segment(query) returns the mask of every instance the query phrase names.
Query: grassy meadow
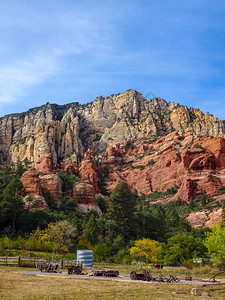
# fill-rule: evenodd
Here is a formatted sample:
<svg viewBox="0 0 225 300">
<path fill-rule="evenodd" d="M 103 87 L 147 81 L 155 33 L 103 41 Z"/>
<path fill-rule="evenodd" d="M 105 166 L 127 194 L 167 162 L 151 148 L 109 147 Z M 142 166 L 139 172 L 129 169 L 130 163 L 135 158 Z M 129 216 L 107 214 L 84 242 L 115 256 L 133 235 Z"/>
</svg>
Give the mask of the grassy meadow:
<svg viewBox="0 0 225 300">
<path fill-rule="evenodd" d="M 26 299 L 33 300 L 44 299 L 48 300 L 55 299 L 59 300 L 64 299 L 68 300 L 73 299 L 165 299 L 194 299 L 197 297 L 190 294 L 192 287 L 197 287 L 202 291 L 208 291 L 216 299 L 225 299 L 225 286 L 221 285 L 215 286 L 205 286 L 207 287 L 192 285 L 155 283 L 141 282 L 123 282 L 90 278 L 92 279 L 63 278 L 36 276 L 12 272 L 15 271 L 21 271 L 25 268 L 7 267 L 0 267 L 0 300 L 14 300 Z M 156 270 L 150 272 L 155 275 L 159 272 L 166 276 L 167 274 L 176 275 L 181 278 L 186 276 L 186 272 L 185 268 L 164 268 L 162 271 Z M 117 269 L 123 277 L 128 275 L 130 271 L 136 269 L 131 266 L 96 264 L 96 268 L 106 268 Z M 209 278 L 212 274 L 206 277 L 209 270 L 204 268 L 201 270 L 198 268 L 199 277 Z M 172 294 L 176 291 L 186 292 L 186 294 Z M 26 270 L 35 270 L 37 269 L 26 268 Z M 91 271 L 90 269 L 85 271 Z"/>
</svg>

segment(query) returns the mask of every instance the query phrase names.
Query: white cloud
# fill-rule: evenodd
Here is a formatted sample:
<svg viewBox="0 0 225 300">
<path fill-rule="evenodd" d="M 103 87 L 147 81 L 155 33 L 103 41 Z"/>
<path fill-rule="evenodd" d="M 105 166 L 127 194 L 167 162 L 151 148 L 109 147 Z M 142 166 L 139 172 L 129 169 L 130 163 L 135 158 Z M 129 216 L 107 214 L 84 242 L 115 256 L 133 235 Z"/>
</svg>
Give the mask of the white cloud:
<svg viewBox="0 0 225 300">
<path fill-rule="evenodd" d="M 103 58 L 110 49 L 108 33 L 109 28 L 103 28 L 101 19 L 96 16 L 95 9 L 92 13 L 79 10 L 79 8 L 68 11 L 65 6 L 64 11 L 56 10 L 53 14 L 39 11 L 24 9 L 19 8 L 19 18 L 15 18 L 15 12 L 10 15 L 1 15 L 1 18 L 4 22 L 0 26 L 0 30 L 3 29 L 8 32 L 2 35 L 4 44 L 0 49 L 0 57 L 5 58 L 0 60 L 0 103 L 12 103 L 20 101 L 29 94 L 30 89 L 40 85 L 44 82 L 60 73 L 64 73 L 65 64 L 69 66 L 71 57 L 73 57 L 73 68 L 80 64 L 78 56 L 84 56 L 86 55 L 95 59 L 99 57 Z M 14 53 L 13 57 L 8 56 L 7 49 L 11 52 L 13 47 Z M 19 36 L 16 35 L 19 30 Z"/>
<path fill-rule="evenodd" d="M 13 103 L 17 101 L 22 97 L 26 95 L 27 90 L 34 85 L 39 84 L 43 81 L 50 76 L 54 75 L 54 73 L 58 71 L 57 60 L 57 56 L 51 55 L 49 54 L 42 57 L 39 54 L 26 59 L 19 60 L 15 63 L 9 64 L 1 68 L 0 79 L 0 103 Z"/>
</svg>

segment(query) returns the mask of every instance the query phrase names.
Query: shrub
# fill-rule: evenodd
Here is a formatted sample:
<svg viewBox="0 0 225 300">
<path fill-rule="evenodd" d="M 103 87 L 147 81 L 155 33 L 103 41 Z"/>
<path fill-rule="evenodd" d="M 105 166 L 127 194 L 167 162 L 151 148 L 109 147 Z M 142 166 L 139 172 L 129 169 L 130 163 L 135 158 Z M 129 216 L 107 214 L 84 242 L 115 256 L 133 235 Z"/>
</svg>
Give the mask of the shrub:
<svg viewBox="0 0 225 300">
<path fill-rule="evenodd" d="M 152 158 L 148 163 L 148 165 L 152 165 L 151 166 L 155 164 L 155 162 Z"/>
<path fill-rule="evenodd" d="M 125 249 L 122 249 L 118 251 L 116 255 L 114 255 L 114 262 L 118 263 L 127 264 L 131 264 L 132 260 L 132 258 L 129 254 L 129 251 Z"/>
<path fill-rule="evenodd" d="M 219 190 L 219 195 L 225 194 L 225 186 L 221 186 Z"/>
<path fill-rule="evenodd" d="M 195 148 L 200 148 L 198 149 L 207 150 L 205 148 L 198 144 L 196 144 L 192 147 Z"/>
<path fill-rule="evenodd" d="M 94 260 L 100 262 L 109 262 L 112 254 L 112 246 L 107 244 L 96 244 L 94 248 Z"/>
<path fill-rule="evenodd" d="M 125 150 L 132 149 L 136 148 L 135 147 L 134 143 L 130 141 L 129 140 L 125 146 L 124 145 Z"/>
<path fill-rule="evenodd" d="M 35 251 L 52 252 L 54 247 L 53 243 L 49 241 L 45 241 L 38 239 L 35 235 L 34 237 L 33 235 L 29 237 L 25 244 L 25 248 L 26 250 Z"/>
<path fill-rule="evenodd" d="M 135 166 L 131 166 L 132 171 L 134 169 L 141 169 L 142 170 L 146 167 L 143 165 L 137 165 Z"/>
<path fill-rule="evenodd" d="M 18 250 L 23 249 L 23 246 L 25 242 L 25 238 L 24 240 L 21 236 L 19 236 L 16 238 L 12 239 L 6 236 L 0 239 L 0 245 L 2 249 L 16 249 Z"/>
</svg>

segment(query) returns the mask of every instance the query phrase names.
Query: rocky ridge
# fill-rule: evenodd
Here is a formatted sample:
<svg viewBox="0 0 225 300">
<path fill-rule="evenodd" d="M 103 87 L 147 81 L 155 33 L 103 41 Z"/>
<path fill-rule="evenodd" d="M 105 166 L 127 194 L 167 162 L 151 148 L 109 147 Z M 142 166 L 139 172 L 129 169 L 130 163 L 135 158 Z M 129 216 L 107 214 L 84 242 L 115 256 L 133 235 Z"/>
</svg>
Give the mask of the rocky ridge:
<svg viewBox="0 0 225 300">
<path fill-rule="evenodd" d="M 48 104 L 35 108 L 31 109 L 25 113 L 8 115 L 0 118 L 0 164 L 4 161 L 22 161 L 26 159 L 34 163 L 39 161 L 43 158 L 45 154 L 51 153 L 55 163 L 65 160 L 72 162 L 78 162 L 83 156 L 85 151 L 90 148 L 99 154 L 103 153 L 108 147 L 112 147 L 124 140 L 136 140 L 146 138 L 164 136 L 175 130 L 184 135 L 186 131 L 191 131 L 194 136 L 219 136 L 224 137 L 225 131 L 225 126 L 223 122 L 208 113 L 204 114 L 198 109 L 189 108 L 172 102 L 168 103 L 161 98 L 155 98 L 150 101 L 146 100 L 142 95 L 134 90 L 129 90 L 124 93 L 107 97 L 100 96 L 90 103 L 84 105 L 80 105 L 76 102 L 65 105 Z"/>
</svg>

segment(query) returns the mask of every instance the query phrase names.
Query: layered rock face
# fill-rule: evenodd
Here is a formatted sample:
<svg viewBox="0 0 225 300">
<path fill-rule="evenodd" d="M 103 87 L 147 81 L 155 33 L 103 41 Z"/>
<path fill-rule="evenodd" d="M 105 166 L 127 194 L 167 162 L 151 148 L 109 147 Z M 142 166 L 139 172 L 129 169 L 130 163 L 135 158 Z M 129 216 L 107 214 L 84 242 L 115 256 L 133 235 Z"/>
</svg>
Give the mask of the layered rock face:
<svg viewBox="0 0 225 300">
<path fill-rule="evenodd" d="M 85 154 L 79 168 L 71 164 L 62 163 L 56 166 L 53 162 L 51 154 L 46 154 L 42 161 L 38 162 L 35 166 L 24 173 L 21 179 L 27 195 L 31 195 L 35 196 L 35 200 L 39 199 L 39 207 L 47 209 L 47 205 L 44 204 L 43 192 L 49 192 L 53 199 L 58 205 L 61 203 L 63 194 L 63 180 L 60 175 L 52 172 L 55 167 L 60 168 L 70 173 L 79 172 L 79 175 L 83 180 L 75 182 L 71 191 L 67 191 L 66 197 L 71 197 L 77 201 L 78 205 L 78 210 L 83 213 L 87 213 L 94 208 L 100 215 L 100 211 L 95 199 L 95 194 L 100 192 L 99 187 L 101 177 L 104 182 L 104 187 L 111 193 L 119 181 L 126 181 L 131 188 L 137 190 L 139 194 L 143 193 L 148 194 L 154 191 L 165 191 L 173 187 L 179 190 L 169 201 L 175 201 L 179 199 L 189 202 L 197 196 L 205 193 L 209 196 L 219 200 L 224 200 L 218 194 L 221 186 L 225 185 L 225 166 L 224 162 L 225 144 L 225 140 L 219 137 L 215 138 L 211 138 L 203 137 L 194 139 L 192 132 L 187 132 L 185 137 L 181 136 L 178 131 L 175 131 L 158 140 L 148 139 L 138 140 L 134 142 L 126 141 L 119 143 L 114 147 L 109 147 L 103 156 L 96 155 L 93 150 L 89 149 Z M 199 220 L 204 220 L 205 226 L 210 226 L 213 221 L 221 219 L 221 210 L 217 212 L 213 212 L 210 218 L 207 218 L 208 212 L 203 212 L 199 213 Z M 190 222 L 193 226 L 198 227 L 197 220 L 194 214 L 190 216 Z"/>
<path fill-rule="evenodd" d="M 54 104 L 46 104 L 41 107 L 30 109 L 27 113 L 8 115 L 0 119 L 0 163 L 4 161 L 10 161 L 17 162 L 18 158 L 21 162 L 25 159 L 35 163 L 43 159 L 45 154 L 51 153 L 55 164 L 64 159 L 77 162 L 87 149 L 90 148 L 99 154 L 103 152 L 109 147 L 115 147 L 117 143 L 121 143 L 124 140 L 134 140 L 159 136 L 165 136 L 172 131 L 177 130 L 182 135 L 189 130 L 196 136 L 224 136 L 225 132 L 225 127 L 223 122 L 213 117 L 209 113 L 204 114 L 198 109 L 192 109 L 173 103 L 168 103 L 164 100 L 160 98 L 156 98 L 150 101 L 146 100 L 142 95 L 134 90 L 128 90 L 127 92 L 105 98 L 99 97 L 94 101 L 85 105 L 80 105 L 77 103 L 73 103 L 61 106 Z"/>
<path fill-rule="evenodd" d="M 225 184 L 225 168 L 224 161 L 225 140 L 219 137 L 215 138 L 210 138 L 204 137 L 195 139 L 191 132 L 187 132 L 185 138 L 176 131 L 154 142 L 150 140 L 139 140 L 132 144 L 128 142 L 118 144 L 114 147 L 108 148 L 105 154 L 98 163 L 101 172 L 107 169 L 105 180 L 106 187 L 110 193 L 113 190 L 118 182 L 122 180 L 127 182 L 130 187 L 137 190 L 140 193 L 148 194 L 154 191 L 165 191 L 175 186 L 178 191 L 176 195 L 171 200 L 175 201 L 179 199 L 189 202 L 197 196 L 205 193 L 211 197 L 217 196 L 221 186 Z"/>
<path fill-rule="evenodd" d="M 224 155 L 225 149 L 225 139 L 220 137 L 213 138 L 205 137 L 200 137 L 194 138 L 192 132 L 186 132 L 185 136 L 180 135 L 177 130 L 156 141 L 149 139 L 136 140 L 135 142 L 125 142 L 119 143 L 114 147 L 109 147 L 102 157 L 91 158 L 93 163 L 95 160 L 94 167 L 98 166 L 98 173 L 104 174 L 104 180 L 105 188 L 111 193 L 119 181 L 126 181 L 131 188 L 137 190 L 139 194 L 143 193 L 148 194 L 155 191 L 159 191 L 164 192 L 174 187 L 179 191 L 169 201 L 175 201 L 179 199 L 188 203 L 196 197 L 204 193 L 209 196 L 220 202 L 225 199 L 225 195 L 218 196 L 220 187 L 225 185 L 225 159 Z M 207 210 L 191 214 L 188 219 L 191 225 L 196 228 L 203 227 L 210 227 L 216 222 L 222 221 L 222 209 L 216 209 L 211 212 Z"/>
<path fill-rule="evenodd" d="M 15 162 L 19 159 L 21 161 L 27 159 L 32 162 L 36 162 L 41 161 L 45 154 L 51 153 L 53 158 L 53 162 L 57 163 L 58 159 L 71 155 L 71 160 L 76 161 L 78 156 L 83 154 L 83 147 L 79 135 L 80 130 L 79 125 L 79 117 L 70 109 L 66 110 L 66 107 L 62 107 L 48 104 L 42 107 L 29 110 L 27 113 L 7 116 L 0 119 L 0 162 L 6 160 Z"/>
<path fill-rule="evenodd" d="M 184 171 L 185 176 L 182 184 L 178 192 L 174 197 L 173 200 L 177 200 L 179 196 L 180 199 L 188 202 L 193 199 L 197 196 L 205 192 L 208 196 L 213 197 L 218 195 L 219 189 L 222 185 L 225 185 L 225 162 L 224 158 L 225 144 L 225 140 L 219 137 L 214 139 L 210 138 L 202 137 L 204 138 L 197 138 L 195 139 L 191 149 L 186 150 L 183 155 Z"/>
<path fill-rule="evenodd" d="M 52 154 L 46 154 L 43 159 L 44 160 L 38 162 L 35 167 L 28 170 L 22 175 L 21 180 L 25 190 L 26 196 L 24 199 L 26 209 L 30 209 L 37 208 L 46 210 L 48 207 L 44 197 L 46 193 L 50 194 L 55 203 L 59 206 L 62 203 L 63 194 L 67 199 L 72 198 L 77 201 L 78 207 L 78 211 L 86 215 L 90 210 L 95 210 L 101 216 L 101 211 L 99 208 L 95 198 L 95 191 L 91 183 L 96 184 L 93 180 L 90 184 L 90 182 L 87 180 L 78 181 L 74 182 L 72 189 L 68 190 L 63 193 L 63 188 L 64 182 L 60 175 L 52 172 L 54 168 L 59 167 L 64 171 L 71 172 L 76 171 L 76 167 L 69 165 L 62 164 L 58 165 L 54 165 L 52 159 Z M 91 182 L 92 177 L 90 177 Z"/>
</svg>

